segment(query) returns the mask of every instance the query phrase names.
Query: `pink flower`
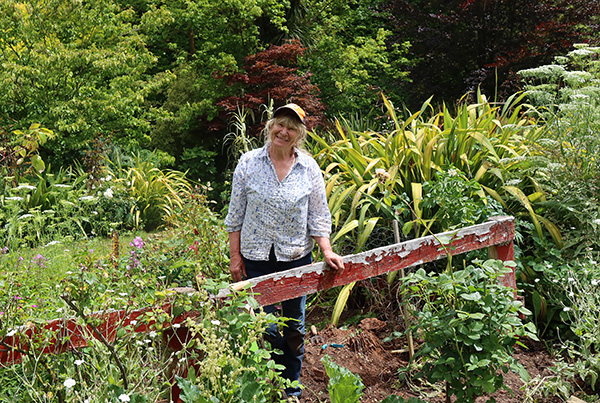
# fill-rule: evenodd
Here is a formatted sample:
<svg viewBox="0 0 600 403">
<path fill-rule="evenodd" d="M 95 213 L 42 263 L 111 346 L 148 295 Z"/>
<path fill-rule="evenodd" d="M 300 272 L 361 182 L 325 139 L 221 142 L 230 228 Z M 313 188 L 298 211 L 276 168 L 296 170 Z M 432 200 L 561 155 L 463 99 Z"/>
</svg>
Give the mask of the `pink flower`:
<svg viewBox="0 0 600 403">
<path fill-rule="evenodd" d="M 130 244 L 130 246 L 133 246 L 139 249 L 141 249 L 144 245 L 143 239 L 142 238 L 138 236 L 137 238 L 136 236 Z"/>
</svg>

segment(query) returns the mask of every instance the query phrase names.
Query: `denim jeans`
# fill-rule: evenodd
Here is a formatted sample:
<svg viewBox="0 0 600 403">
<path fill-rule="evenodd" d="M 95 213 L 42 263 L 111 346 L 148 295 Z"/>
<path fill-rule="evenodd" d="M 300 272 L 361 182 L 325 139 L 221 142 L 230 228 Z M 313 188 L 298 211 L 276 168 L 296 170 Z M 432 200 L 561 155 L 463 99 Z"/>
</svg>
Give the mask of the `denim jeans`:
<svg viewBox="0 0 600 403">
<path fill-rule="evenodd" d="M 305 320 L 305 314 L 306 296 L 296 298 L 281 302 L 281 316 L 291 319 L 285 322 L 286 326 L 283 329 L 283 334 L 278 330 L 275 324 L 271 325 L 266 332 L 265 338 L 274 349 L 281 350 L 283 354 L 274 354 L 273 358 L 276 363 L 282 365 L 286 368 L 281 372 L 282 377 L 292 381 L 299 380 L 301 371 L 304 352 Z M 305 265 L 312 263 L 312 257 L 310 253 L 303 258 L 289 262 L 278 262 L 272 248 L 268 261 L 254 261 L 243 258 L 248 279 Z M 300 395 L 300 387 L 286 390 L 286 394 L 291 395 Z M 274 305 L 262 307 L 266 313 L 275 313 L 276 309 Z"/>
</svg>

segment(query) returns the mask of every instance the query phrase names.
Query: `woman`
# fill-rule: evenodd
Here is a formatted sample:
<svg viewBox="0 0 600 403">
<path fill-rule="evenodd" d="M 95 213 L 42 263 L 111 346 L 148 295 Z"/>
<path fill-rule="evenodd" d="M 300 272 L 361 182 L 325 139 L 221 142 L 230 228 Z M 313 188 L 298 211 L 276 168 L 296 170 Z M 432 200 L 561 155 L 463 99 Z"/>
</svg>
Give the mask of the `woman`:
<svg viewBox="0 0 600 403">
<path fill-rule="evenodd" d="M 265 126 L 266 143 L 262 148 L 250 151 L 242 156 L 234 172 L 229 210 L 225 220 L 230 242 L 230 270 L 234 281 L 240 281 L 244 278 L 252 278 L 312 263 L 312 250 L 316 241 L 323 253 L 326 263 L 335 270 L 344 270 L 343 258 L 332 251 L 329 239 L 331 228 L 331 217 L 326 198 L 324 179 L 320 169 L 313 157 L 300 149 L 306 137 L 305 112 L 297 104 L 288 104 L 276 110 Z M 287 322 L 282 335 L 275 326 L 268 329 L 266 337 L 273 347 L 282 351 L 283 355 L 276 355 L 274 359 L 285 367 L 282 376 L 292 381 L 299 380 L 304 352 L 305 316 L 306 296 L 282 302 L 282 317 L 293 319 Z M 287 396 L 300 396 L 300 387 L 285 389 Z M 274 306 L 263 307 L 267 313 L 274 313 Z"/>
</svg>

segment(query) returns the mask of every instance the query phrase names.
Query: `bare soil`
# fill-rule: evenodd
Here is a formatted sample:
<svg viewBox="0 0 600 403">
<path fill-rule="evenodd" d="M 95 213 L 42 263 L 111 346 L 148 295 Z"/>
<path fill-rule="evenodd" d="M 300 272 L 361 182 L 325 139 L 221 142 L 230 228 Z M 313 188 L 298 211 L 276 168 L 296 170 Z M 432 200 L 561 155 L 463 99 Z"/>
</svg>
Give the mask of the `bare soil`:
<svg viewBox="0 0 600 403">
<path fill-rule="evenodd" d="M 359 375 L 365 386 L 360 402 L 371 403 L 380 403 L 386 396 L 395 395 L 406 398 L 415 397 L 431 403 L 445 403 L 445 394 L 441 384 L 433 385 L 426 383 L 420 384 L 416 381 L 400 382 L 397 370 L 408 365 L 407 341 L 401 338 L 388 342 L 383 341 L 394 330 L 390 323 L 373 318 L 363 319 L 358 325 L 345 329 L 327 326 L 317 331 L 318 336 L 311 339 L 310 328 L 312 324 L 323 323 L 322 313 L 313 311 L 308 313 L 307 322 L 307 340 L 301 381 L 305 388 L 300 402 L 330 402 L 327 386 L 329 379 L 320 358 L 326 354 L 338 364 L 347 368 L 355 374 Z M 555 361 L 542 344 L 531 341 L 524 341 L 527 349 L 517 346 L 514 357 L 525 367 L 532 378 L 538 375 L 545 376 L 551 374 L 549 368 Z M 519 376 L 509 371 L 504 377 L 504 384 L 511 391 L 501 390 L 492 395 L 498 403 L 520 403 L 524 401 L 526 391 L 522 390 L 524 383 Z M 562 402 L 558 397 L 545 397 L 537 396 L 535 402 L 542 403 Z M 487 401 L 488 396 L 477 400 L 483 402 Z M 341 345 L 336 347 L 331 344 Z"/>
</svg>

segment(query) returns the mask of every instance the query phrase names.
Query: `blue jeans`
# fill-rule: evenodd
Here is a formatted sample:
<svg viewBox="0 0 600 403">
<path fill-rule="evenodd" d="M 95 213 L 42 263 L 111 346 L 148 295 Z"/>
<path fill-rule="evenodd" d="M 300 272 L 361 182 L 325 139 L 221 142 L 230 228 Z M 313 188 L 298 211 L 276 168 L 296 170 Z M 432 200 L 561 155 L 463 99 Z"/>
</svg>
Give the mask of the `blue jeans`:
<svg viewBox="0 0 600 403">
<path fill-rule="evenodd" d="M 305 320 L 305 314 L 306 296 L 296 298 L 281 302 L 282 316 L 290 319 L 285 322 L 282 335 L 275 324 L 271 325 L 266 332 L 265 338 L 273 348 L 283 351 L 282 355 L 277 354 L 273 356 L 275 362 L 286 367 L 281 373 L 282 377 L 292 381 L 299 380 L 301 371 L 304 352 Z M 243 258 L 245 265 L 246 273 L 248 278 L 253 278 L 298 267 L 312 263 L 312 257 L 310 253 L 303 258 L 289 262 L 278 262 L 272 248 L 268 261 L 254 261 Z M 286 389 L 286 394 L 291 395 L 300 395 L 300 388 Z M 276 309 L 273 304 L 262 308 L 267 313 L 275 313 Z"/>
</svg>

